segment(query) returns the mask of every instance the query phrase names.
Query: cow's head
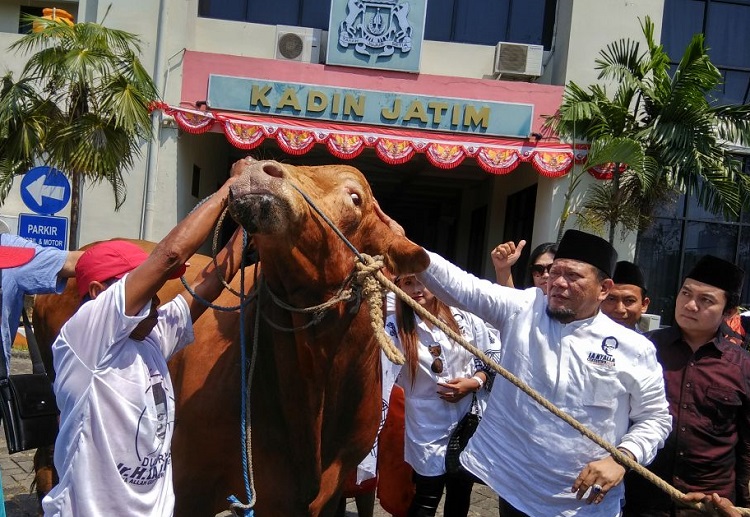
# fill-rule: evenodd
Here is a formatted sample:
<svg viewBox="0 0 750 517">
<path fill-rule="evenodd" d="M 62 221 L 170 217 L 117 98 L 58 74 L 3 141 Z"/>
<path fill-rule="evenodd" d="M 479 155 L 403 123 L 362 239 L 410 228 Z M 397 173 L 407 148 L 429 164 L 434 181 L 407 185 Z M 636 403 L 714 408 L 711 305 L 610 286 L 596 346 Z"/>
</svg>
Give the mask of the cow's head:
<svg viewBox="0 0 750 517">
<path fill-rule="evenodd" d="M 340 230 L 360 252 L 372 255 L 383 255 L 391 272 L 420 272 L 428 263 L 427 254 L 421 247 L 392 231 L 379 215 L 371 189 L 365 178 L 356 168 L 345 165 L 331 165 L 311 167 L 294 166 L 271 161 L 262 161 L 246 158 L 233 164 L 233 173 L 240 177 L 231 188 L 229 208 L 232 217 L 252 234 L 261 257 L 283 257 L 293 255 L 314 264 L 325 263 L 330 275 L 338 263 L 344 270 L 351 270 L 354 255 L 294 186 L 298 187 Z"/>
</svg>

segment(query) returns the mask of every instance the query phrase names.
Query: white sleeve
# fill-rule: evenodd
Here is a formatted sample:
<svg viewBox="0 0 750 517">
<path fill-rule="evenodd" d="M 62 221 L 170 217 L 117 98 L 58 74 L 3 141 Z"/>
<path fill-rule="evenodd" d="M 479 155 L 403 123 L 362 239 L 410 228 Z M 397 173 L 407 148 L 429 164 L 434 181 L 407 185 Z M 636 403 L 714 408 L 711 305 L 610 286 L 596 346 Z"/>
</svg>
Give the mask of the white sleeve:
<svg viewBox="0 0 750 517">
<path fill-rule="evenodd" d="M 175 298 L 158 309 L 158 318 L 157 329 L 162 338 L 159 343 L 165 358 L 169 359 L 172 355 L 194 341 L 194 337 L 193 326 L 189 307 L 186 301 L 179 293 Z"/>
<path fill-rule="evenodd" d="M 632 380 L 630 416 L 631 425 L 618 446 L 625 448 L 634 454 L 638 462 L 643 465 L 647 465 L 653 461 L 658 450 L 662 448 L 672 428 L 672 418 L 670 414 L 666 397 L 662 368 L 656 357 L 655 348 L 649 344 L 634 371 L 636 376 Z"/>
<path fill-rule="evenodd" d="M 429 251 L 430 264 L 425 271 L 417 275 L 421 282 L 439 299 L 447 304 L 470 312 L 498 328 L 503 328 L 503 322 L 522 306 L 516 302 L 526 298 L 525 291 L 504 287 L 490 281 L 478 278 L 454 265 L 442 257 Z"/>
</svg>

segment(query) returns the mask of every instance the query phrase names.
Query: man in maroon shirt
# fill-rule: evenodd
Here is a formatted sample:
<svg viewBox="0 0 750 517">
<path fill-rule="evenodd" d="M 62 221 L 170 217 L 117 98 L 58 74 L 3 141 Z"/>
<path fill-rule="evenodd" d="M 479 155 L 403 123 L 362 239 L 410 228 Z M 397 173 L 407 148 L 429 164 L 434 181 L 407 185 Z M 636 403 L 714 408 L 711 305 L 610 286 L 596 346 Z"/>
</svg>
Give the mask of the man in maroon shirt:
<svg viewBox="0 0 750 517">
<path fill-rule="evenodd" d="M 675 326 L 655 331 L 648 336 L 657 348 L 657 357 L 664 370 L 666 392 L 673 421 L 673 429 L 665 445 L 648 469 L 683 492 L 715 493 L 730 500 L 737 506 L 746 506 L 750 500 L 748 485 L 750 478 L 750 354 L 725 339 L 719 331 L 722 321 L 737 309 L 745 273 L 730 262 L 708 255 L 702 258 L 686 277 L 676 299 L 675 308 Z M 626 479 L 626 501 L 625 516 L 656 517 L 686 517 L 701 514 L 674 504 L 666 494 L 632 472 Z"/>
</svg>

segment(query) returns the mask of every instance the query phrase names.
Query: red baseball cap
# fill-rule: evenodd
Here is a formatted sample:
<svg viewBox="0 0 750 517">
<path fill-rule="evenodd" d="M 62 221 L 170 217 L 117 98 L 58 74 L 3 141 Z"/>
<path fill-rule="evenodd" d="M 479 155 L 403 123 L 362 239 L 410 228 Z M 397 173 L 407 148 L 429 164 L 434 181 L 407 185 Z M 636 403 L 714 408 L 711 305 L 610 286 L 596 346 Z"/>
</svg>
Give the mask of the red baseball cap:
<svg viewBox="0 0 750 517">
<path fill-rule="evenodd" d="M 83 298 L 88 292 L 89 286 L 92 281 L 104 282 L 108 280 L 121 278 L 144 262 L 150 255 L 133 243 L 121 240 L 111 240 L 96 244 L 85 251 L 78 260 L 75 268 L 76 278 L 79 294 Z M 186 265 L 181 265 L 170 278 L 179 278 L 186 270 Z"/>
<path fill-rule="evenodd" d="M 0 269 L 11 268 L 17 267 L 27 263 L 35 256 L 35 248 L 31 247 L 0 246 Z"/>
</svg>

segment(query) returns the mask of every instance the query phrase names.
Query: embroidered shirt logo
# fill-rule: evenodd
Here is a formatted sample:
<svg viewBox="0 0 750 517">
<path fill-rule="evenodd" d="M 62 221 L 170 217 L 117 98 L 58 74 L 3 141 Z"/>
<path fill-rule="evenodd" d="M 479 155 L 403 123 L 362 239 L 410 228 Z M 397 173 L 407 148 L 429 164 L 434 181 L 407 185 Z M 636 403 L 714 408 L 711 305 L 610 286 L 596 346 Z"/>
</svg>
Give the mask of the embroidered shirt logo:
<svg viewBox="0 0 750 517">
<path fill-rule="evenodd" d="M 587 361 L 594 364 L 605 366 L 615 366 L 615 359 L 612 355 L 612 352 L 618 348 L 619 344 L 615 337 L 610 336 L 603 339 L 601 347 L 604 353 L 590 352 L 588 356 Z"/>
<path fill-rule="evenodd" d="M 615 337 L 610 336 L 603 339 L 601 347 L 606 355 L 611 355 L 612 351 L 618 348 L 619 344 Z"/>
</svg>

